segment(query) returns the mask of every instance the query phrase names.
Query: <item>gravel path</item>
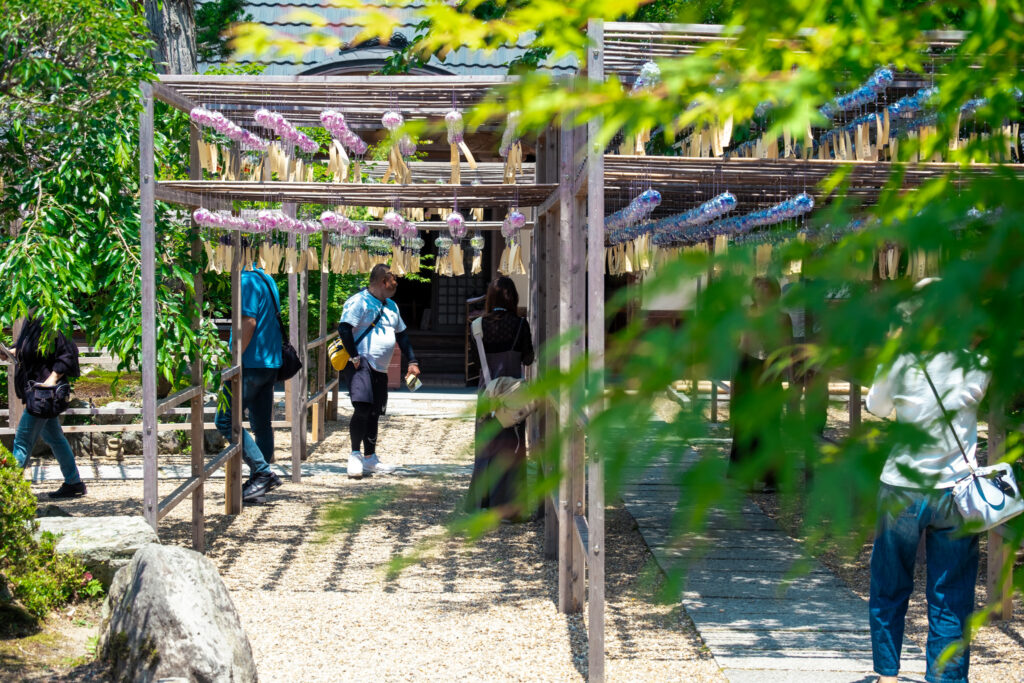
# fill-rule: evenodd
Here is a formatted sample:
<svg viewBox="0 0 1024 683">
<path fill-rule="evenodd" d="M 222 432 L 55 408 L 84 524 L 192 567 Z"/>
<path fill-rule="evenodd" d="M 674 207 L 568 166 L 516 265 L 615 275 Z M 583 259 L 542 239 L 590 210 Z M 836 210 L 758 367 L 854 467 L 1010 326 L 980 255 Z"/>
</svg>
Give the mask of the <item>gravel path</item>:
<svg viewBox="0 0 1024 683">
<path fill-rule="evenodd" d="M 354 481 L 335 475 L 312 476 L 273 492 L 265 505 L 247 507 L 239 517 L 223 516 L 223 487 L 215 481 L 206 490 L 208 556 L 218 565 L 248 632 L 263 681 L 479 681 L 585 681 L 587 654 L 583 615 L 562 616 L 556 610 L 557 563 L 543 558 L 543 523 L 502 526 L 472 544 L 442 536 L 444 525 L 459 507 L 469 480 L 463 468 L 471 463 L 472 422 L 462 419 L 434 419 L 389 416 L 381 423 L 384 460 L 413 466 L 438 465 L 445 474 L 430 476 L 409 469 L 401 475 Z M 707 654 L 681 606 L 659 604 L 654 597 L 663 580 L 628 514 L 619 506 L 608 510 L 607 680 L 613 681 L 723 681 L 714 660 Z M 90 482 L 89 496 L 64 506 L 75 515 L 137 514 L 141 508 L 141 482 Z M 312 452 L 309 462 L 341 462 L 347 446 L 347 422 L 329 424 L 329 437 Z M 160 524 L 163 543 L 189 544 L 189 506 L 186 502 Z M 333 531 L 322 520 L 332 513 L 348 516 L 348 523 Z M 390 575 L 386 569 L 396 557 L 408 557 L 410 562 L 400 573 Z M 380 507 L 362 511 L 356 503 L 369 494 L 381 501 Z M 286 431 L 278 435 L 278 458 L 285 459 Z M 172 490 L 176 482 L 161 484 L 161 495 Z M 53 486 L 36 485 L 38 493 Z"/>
</svg>

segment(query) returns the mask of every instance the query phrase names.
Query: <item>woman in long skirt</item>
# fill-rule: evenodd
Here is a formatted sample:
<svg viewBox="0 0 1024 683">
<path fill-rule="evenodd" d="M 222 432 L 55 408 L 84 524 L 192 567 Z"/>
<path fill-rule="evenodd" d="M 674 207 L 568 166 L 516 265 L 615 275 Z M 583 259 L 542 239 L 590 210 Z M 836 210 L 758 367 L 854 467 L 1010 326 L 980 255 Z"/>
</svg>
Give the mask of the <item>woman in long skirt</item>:
<svg viewBox="0 0 1024 683">
<path fill-rule="evenodd" d="M 514 519 L 523 517 L 526 473 L 525 423 L 521 422 L 511 427 L 503 428 L 496 418 L 483 410 L 482 403 L 478 401 L 475 459 L 468 503 L 469 510 L 496 509 L 504 519 Z M 530 327 L 526 319 L 518 315 L 518 294 L 512 279 L 502 276 L 490 283 L 487 291 L 484 315 L 481 320 L 484 357 L 480 358 L 476 343 L 471 345 L 473 356 L 488 367 L 491 378 L 504 377 L 523 378 L 523 366 L 533 364 L 535 357 Z M 481 393 L 486 383 L 481 372 L 480 387 Z"/>
</svg>

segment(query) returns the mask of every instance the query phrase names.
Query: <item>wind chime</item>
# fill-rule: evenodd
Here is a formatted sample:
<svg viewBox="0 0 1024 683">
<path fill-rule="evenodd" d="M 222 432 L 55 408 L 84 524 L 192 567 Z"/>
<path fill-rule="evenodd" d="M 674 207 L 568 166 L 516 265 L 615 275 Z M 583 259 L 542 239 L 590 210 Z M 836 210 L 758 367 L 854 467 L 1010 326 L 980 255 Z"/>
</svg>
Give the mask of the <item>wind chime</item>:
<svg viewBox="0 0 1024 683">
<path fill-rule="evenodd" d="M 516 208 L 512 208 L 507 215 L 502 224 L 501 233 L 505 240 L 505 245 L 499 261 L 498 272 L 504 275 L 519 274 L 526 274 L 526 270 L 523 262 L 520 235 L 520 231 L 525 227 L 526 217 Z"/>
<path fill-rule="evenodd" d="M 645 219 L 661 204 L 661 194 L 656 190 L 649 188 L 638 195 L 624 208 L 606 217 L 605 222 L 606 231 L 610 231 L 608 240 L 612 246 L 606 249 L 606 268 L 612 274 L 632 273 L 639 265 L 643 270 L 649 269 L 649 259 L 650 245 L 648 232 L 639 228 Z"/>
<path fill-rule="evenodd" d="M 447 137 L 450 147 L 451 171 L 449 184 L 461 184 L 460 152 L 464 155 L 471 169 L 476 170 L 477 164 L 470 150 L 464 140 L 464 125 L 462 113 L 455 107 L 455 97 L 453 93 L 453 101 L 452 108 L 445 116 L 445 121 L 447 128 Z"/>
<path fill-rule="evenodd" d="M 373 264 L 363 242 L 370 231 L 365 224 L 352 220 L 343 214 L 325 210 L 319 219 L 329 233 L 329 255 L 324 255 L 324 261 L 330 262 L 330 272 L 338 274 L 368 273 Z"/>
<path fill-rule="evenodd" d="M 308 155 L 313 155 L 319 150 L 319 144 L 300 131 L 280 113 L 261 108 L 254 113 L 254 120 L 261 126 L 271 130 L 279 137 L 279 141 L 270 145 L 262 176 L 264 181 L 270 181 L 274 172 L 282 180 L 311 182 L 313 178 L 313 166 L 294 154 L 294 150 L 297 149 Z"/>
<path fill-rule="evenodd" d="M 190 119 L 199 127 L 221 135 L 237 145 L 237 149 L 230 148 L 222 151 L 216 140 L 207 141 L 202 139 L 198 141 L 200 167 L 216 177 L 219 171 L 221 180 L 236 180 L 242 173 L 244 165 L 250 167 L 254 176 L 257 174 L 262 154 L 268 150 L 269 142 L 236 124 L 218 112 L 209 110 L 203 107 L 195 107 L 190 112 Z M 247 158 L 243 159 L 241 152 L 248 152 Z"/>
<path fill-rule="evenodd" d="M 648 60 L 643 64 L 631 90 L 634 95 L 652 89 L 661 83 L 660 67 L 653 60 Z M 650 129 L 640 129 L 626 137 L 619 149 L 619 154 L 630 155 L 644 155 L 646 145 L 650 138 Z"/>
<path fill-rule="evenodd" d="M 288 232 L 303 235 L 314 235 L 323 231 L 324 227 L 319 221 L 299 220 L 287 216 L 279 210 L 261 210 L 248 217 L 210 211 L 201 207 L 193 211 L 193 219 L 198 225 L 213 230 L 224 230 L 225 234 L 213 237 L 214 245 L 207 241 L 205 247 L 207 258 L 207 271 L 222 272 L 231 270 L 235 239 L 240 240 L 242 268 L 250 271 L 255 264 L 271 275 L 280 272 L 293 273 L 320 268 L 320 264 L 315 247 L 311 246 L 304 250 L 284 246 L 281 240 L 275 238 L 275 233 Z"/>
<path fill-rule="evenodd" d="M 696 227 L 709 223 L 732 211 L 736 204 L 736 199 L 729 191 L 718 195 L 691 210 L 663 218 L 656 221 L 638 223 L 616 229 L 608 235 L 609 246 L 606 250 L 607 272 L 614 275 L 649 270 L 655 262 L 654 253 L 655 240 L 664 234 L 682 235 Z M 716 252 L 724 249 L 724 244 L 719 244 L 716 240 Z"/>
<path fill-rule="evenodd" d="M 405 159 L 415 154 L 416 146 L 406 133 L 396 140 L 397 132 L 404 124 L 404 118 L 401 113 L 395 110 L 389 110 L 382 115 L 382 124 L 394 141 L 388 155 L 389 163 L 382 182 L 387 183 L 393 175 L 399 184 L 407 184 L 411 182 L 411 172 Z"/>
<path fill-rule="evenodd" d="M 520 115 L 520 111 L 514 110 L 507 114 L 505 129 L 503 133 L 498 155 L 505 159 L 503 184 L 515 184 L 517 176 L 522 170 L 522 148 L 518 131 Z"/>
<path fill-rule="evenodd" d="M 394 234 L 392 241 L 391 262 L 391 267 L 397 276 L 401 277 L 409 273 L 419 273 L 419 253 L 423 245 L 423 241 L 418 235 L 418 230 L 414 222 L 401 215 L 397 210 L 393 209 L 383 216 L 382 221 Z"/>
<path fill-rule="evenodd" d="M 350 166 L 352 170 L 352 182 L 357 183 L 361 182 L 361 161 L 368 148 L 366 142 L 350 129 L 342 113 L 332 109 L 322 111 L 320 117 L 323 126 L 333 137 L 329 150 L 328 172 L 332 174 L 333 182 L 344 182 L 348 177 Z M 351 159 L 348 153 L 353 154 Z"/>
<path fill-rule="evenodd" d="M 814 198 L 805 193 L 801 193 L 791 198 L 767 208 L 739 216 L 721 219 L 709 224 L 705 224 L 678 231 L 667 231 L 654 235 L 653 244 L 659 248 L 659 262 L 678 253 L 679 249 L 706 248 L 708 240 L 717 240 L 720 236 L 737 240 L 755 228 L 765 227 L 795 219 L 808 213 L 814 208 Z M 771 258 L 772 244 L 766 242 L 758 245 L 755 251 L 755 267 L 758 274 L 766 274 Z"/>
<path fill-rule="evenodd" d="M 471 274 L 475 275 L 482 272 L 482 257 L 485 244 L 485 240 L 482 234 L 478 230 L 470 240 L 470 245 L 472 252 Z"/>
</svg>

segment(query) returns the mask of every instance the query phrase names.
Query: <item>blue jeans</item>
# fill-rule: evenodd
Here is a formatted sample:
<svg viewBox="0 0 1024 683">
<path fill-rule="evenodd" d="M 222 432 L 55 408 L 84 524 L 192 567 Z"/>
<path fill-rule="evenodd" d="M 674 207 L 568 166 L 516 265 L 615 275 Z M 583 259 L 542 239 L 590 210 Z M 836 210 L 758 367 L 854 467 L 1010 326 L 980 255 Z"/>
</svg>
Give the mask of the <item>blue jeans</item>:
<svg viewBox="0 0 1024 683">
<path fill-rule="evenodd" d="M 278 370 L 274 368 L 244 368 L 243 372 L 242 387 L 243 415 L 247 411 L 250 428 L 255 436 L 255 440 L 243 427 L 242 432 L 242 458 L 249 467 L 251 476 L 266 473 L 270 470 L 265 454 L 274 455 L 274 436 L 272 427 L 273 393 Z M 231 440 L 232 402 L 231 382 L 227 382 L 223 388 L 223 399 L 220 403 L 215 419 L 215 424 L 219 432 L 230 441 Z"/>
<path fill-rule="evenodd" d="M 55 455 L 60 466 L 65 483 L 76 484 L 81 482 L 80 476 L 71 447 L 64 435 L 58 418 L 41 418 L 33 416 L 24 411 L 17 427 L 14 443 L 13 454 L 19 466 L 24 466 L 40 435 L 50 447 Z"/>
<path fill-rule="evenodd" d="M 941 671 L 937 666 L 938 658 L 945 648 L 963 638 L 968 617 L 973 608 L 979 556 L 978 535 L 961 535 L 963 520 L 949 491 L 924 491 L 894 487 L 883 484 L 879 494 L 879 517 L 870 564 L 871 578 L 869 608 L 874 668 L 879 675 L 894 676 L 898 674 L 904 629 L 904 620 L 913 586 L 915 560 L 921 533 L 926 535 L 927 567 L 926 590 L 929 626 L 926 654 L 927 658 L 926 680 L 932 683 L 958 683 L 968 681 L 969 653 L 966 649 L 949 660 Z"/>
</svg>

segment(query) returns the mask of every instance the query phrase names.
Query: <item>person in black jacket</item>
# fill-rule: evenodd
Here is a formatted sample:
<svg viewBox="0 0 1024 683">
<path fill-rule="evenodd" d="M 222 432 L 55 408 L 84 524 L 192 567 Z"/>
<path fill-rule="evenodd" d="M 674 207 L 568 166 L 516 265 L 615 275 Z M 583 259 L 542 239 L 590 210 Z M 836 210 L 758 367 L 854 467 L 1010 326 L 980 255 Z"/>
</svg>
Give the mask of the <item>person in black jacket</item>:
<svg viewBox="0 0 1024 683">
<path fill-rule="evenodd" d="M 15 391 L 18 398 L 24 400 L 32 382 L 48 387 L 56 385 L 61 379 L 79 377 L 78 347 L 60 332 L 56 332 L 47 343 L 41 343 L 42 325 L 37 319 L 29 319 L 23 326 L 14 351 L 16 355 Z M 44 418 L 33 416 L 26 410 L 22 415 L 17 428 L 14 443 L 13 454 L 19 466 L 24 466 L 40 435 L 51 448 L 58 461 L 65 481 L 59 489 L 49 494 L 50 499 L 76 498 L 86 494 L 86 486 L 82 481 L 70 446 L 63 432 L 58 417 Z"/>
<path fill-rule="evenodd" d="M 478 400 L 474 465 L 467 502 L 467 510 L 495 509 L 503 520 L 517 521 L 525 519 L 524 497 L 526 486 L 526 446 L 524 421 L 504 429 L 496 418 L 484 412 Z M 485 357 L 481 358 L 476 342 L 470 346 L 471 357 L 482 367 L 485 362 L 491 378 L 502 377 L 523 378 L 523 366 L 532 364 L 536 360 L 529 322 L 518 314 L 519 297 L 514 283 L 510 278 L 502 276 L 490 283 L 486 295 L 486 311 L 479 323 L 482 335 L 482 343 Z M 482 371 L 478 390 L 483 392 L 485 385 Z"/>
</svg>

